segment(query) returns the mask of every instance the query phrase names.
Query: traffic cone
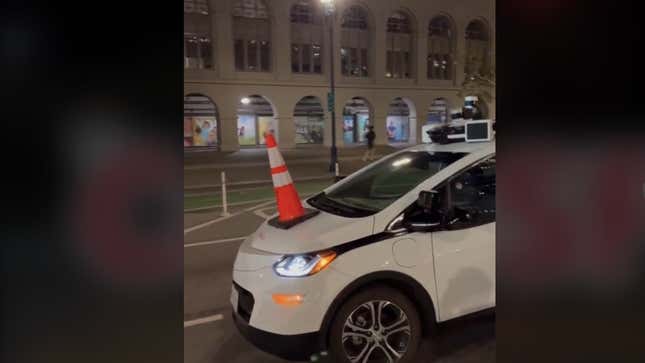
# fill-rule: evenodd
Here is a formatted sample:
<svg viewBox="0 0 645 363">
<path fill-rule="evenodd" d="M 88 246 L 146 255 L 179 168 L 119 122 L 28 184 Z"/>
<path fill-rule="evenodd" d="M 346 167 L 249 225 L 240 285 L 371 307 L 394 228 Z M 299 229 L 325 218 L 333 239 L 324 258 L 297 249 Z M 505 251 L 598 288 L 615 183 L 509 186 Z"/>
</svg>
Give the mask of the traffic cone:
<svg viewBox="0 0 645 363">
<path fill-rule="evenodd" d="M 301 204 L 299 196 L 280 152 L 277 147 L 278 146 L 272 133 L 266 133 L 265 136 L 272 177 L 276 198 L 279 215 L 278 220 L 282 225 L 297 220 L 305 215 L 305 211 Z"/>
</svg>

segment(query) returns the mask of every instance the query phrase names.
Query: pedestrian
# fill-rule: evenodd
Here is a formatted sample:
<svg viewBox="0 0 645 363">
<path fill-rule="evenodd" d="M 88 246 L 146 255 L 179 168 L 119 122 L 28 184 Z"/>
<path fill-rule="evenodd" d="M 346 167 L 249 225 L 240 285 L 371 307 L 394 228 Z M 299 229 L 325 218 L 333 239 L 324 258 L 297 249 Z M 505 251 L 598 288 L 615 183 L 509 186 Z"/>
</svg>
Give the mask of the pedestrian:
<svg viewBox="0 0 645 363">
<path fill-rule="evenodd" d="M 374 140 L 376 135 L 371 124 L 369 127 L 368 125 L 368 130 L 365 135 L 365 137 L 367 141 L 367 149 L 363 157 L 363 161 L 372 160 L 374 159 Z"/>
</svg>

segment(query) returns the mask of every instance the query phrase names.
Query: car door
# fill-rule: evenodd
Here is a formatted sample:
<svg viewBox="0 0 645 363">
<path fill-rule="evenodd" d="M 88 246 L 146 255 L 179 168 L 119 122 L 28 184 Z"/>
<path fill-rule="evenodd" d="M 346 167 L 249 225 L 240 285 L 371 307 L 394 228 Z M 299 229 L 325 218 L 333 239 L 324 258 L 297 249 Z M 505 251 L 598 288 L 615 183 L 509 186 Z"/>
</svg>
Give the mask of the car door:
<svg viewBox="0 0 645 363">
<path fill-rule="evenodd" d="M 440 319 L 442 321 L 494 306 L 495 302 L 495 158 L 493 156 L 471 166 L 449 179 L 436 189 L 442 201 L 442 227 L 431 234 Z"/>
</svg>

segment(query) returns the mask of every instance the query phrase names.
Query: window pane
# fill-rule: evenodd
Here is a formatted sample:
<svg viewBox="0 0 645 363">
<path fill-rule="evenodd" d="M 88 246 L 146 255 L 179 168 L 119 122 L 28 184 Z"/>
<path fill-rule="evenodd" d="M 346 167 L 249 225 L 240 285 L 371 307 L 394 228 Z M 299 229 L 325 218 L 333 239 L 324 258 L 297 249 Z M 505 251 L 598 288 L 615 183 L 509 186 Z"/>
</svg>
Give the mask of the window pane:
<svg viewBox="0 0 645 363">
<path fill-rule="evenodd" d="M 341 26 L 345 28 L 362 29 L 367 29 L 367 14 L 365 10 L 361 7 L 357 6 L 353 6 L 348 9 L 344 13 Z"/>
<path fill-rule="evenodd" d="M 402 77 L 405 78 L 410 78 L 411 76 L 411 70 L 412 68 L 410 60 L 410 53 L 408 52 L 403 52 L 402 71 L 401 69 Z"/>
<path fill-rule="evenodd" d="M 393 68 L 393 51 L 388 50 L 386 54 L 386 77 L 388 78 L 392 78 L 394 73 Z"/>
<path fill-rule="evenodd" d="M 451 66 L 451 59 L 450 55 L 445 55 L 443 56 L 443 60 L 442 62 L 445 68 L 444 69 L 444 79 L 451 79 L 451 71 L 452 73 Z"/>
<path fill-rule="evenodd" d="M 348 52 L 348 48 L 341 48 L 341 64 L 342 74 L 345 75 L 349 75 L 349 69 Z"/>
<path fill-rule="evenodd" d="M 397 51 L 391 53 L 393 53 L 393 78 L 401 78 L 401 52 Z"/>
<path fill-rule="evenodd" d="M 351 75 L 356 76 L 360 74 L 359 62 L 358 55 L 358 49 L 354 48 L 350 48 L 350 71 Z"/>
<path fill-rule="evenodd" d="M 268 13 L 266 7 L 262 0 L 243 0 L 239 1 L 236 1 L 233 7 L 233 15 L 238 17 L 255 18 L 268 18 Z"/>
<path fill-rule="evenodd" d="M 313 15 L 311 7 L 308 1 L 301 1 L 295 4 L 294 4 L 291 10 L 291 23 L 313 23 Z"/>
<path fill-rule="evenodd" d="M 462 223 L 465 228 L 495 221 L 496 206 L 495 202 L 496 182 L 495 159 L 491 159 L 469 169 L 453 180 L 450 186 L 452 201 L 453 212 L 458 221 Z"/>
<path fill-rule="evenodd" d="M 292 44 L 291 51 L 291 62 L 292 72 L 300 72 L 300 62 L 299 58 L 300 50 L 299 52 L 300 47 L 296 44 Z"/>
<path fill-rule="evenodd" d="M 185 37 L 186 47 L 186 57 L 189 58 L 198 58 L 198 45 L 196 37 L 190 36 L 186 38 Z"/>
<path fill-rule="evenodd" d="M 363 77 L 367 77 L 368 75 L 368 66 L 367 49 L 361 49 L 361 74 Z"/>
<path fill-rule="evenodd" d="M 247 66 L 248 70 L 252 71 L 257 70 L 257 41 L 255 40 L 250 40 L 247 44 Z"/>
<path fill-rule="evenodd" d="M 302 46 L 302 71 L 307 73 L 311 72 L 311 46 L 307 44 Z"/>
<path fill-rule="evenodd" d="M 410 26 L 409 21 L 406 15 L 400 12 L 397 12 L 388 18 L 387 25 L 387 32 L 394 33 L 410 33 Z"/>
<path fill-rule="evenodd" d="M 261 70 L 264 71 L 269 71 L 270 69 L 270 55 L 271 57 L 270 50 L 270 43 L 267 41 L 262 41 L 260 45 L 261 45 L 260 53 L 261 57 Z"/>
<path fill-rule="evenodd" d="M 202 59 L 204 68 L 212 68 L 212 49 L 210 39 L 206 38 L 207 37 L 202 37 L 199 42 L 200 46 L 200 55 Z"/>
<path fill-rule="evenodd" d="M 235 66 L 237 70 L 243 70 L 245 69 L 244 64 L 244 41 L 242 40 L 235 40 Z"/>
<path fill-rule="evenodd" d="M 318 45 L 314 44 L 312 49 L 313 53 L 313 65 L 314 67 L 313 72 L 316 73 L 320 73 L 322 72 L 321 65 L 321 49 L 320 45 Z"/>
<path fill-rule="evenodd" d="M 439 78 L 442 79 L 448 79 L 447 66 L 446 56 L 442 55 L 443 56 L 438 57 L 438 61 L 439 67 L 438 66 L 439 72 Z"/>
</svg>

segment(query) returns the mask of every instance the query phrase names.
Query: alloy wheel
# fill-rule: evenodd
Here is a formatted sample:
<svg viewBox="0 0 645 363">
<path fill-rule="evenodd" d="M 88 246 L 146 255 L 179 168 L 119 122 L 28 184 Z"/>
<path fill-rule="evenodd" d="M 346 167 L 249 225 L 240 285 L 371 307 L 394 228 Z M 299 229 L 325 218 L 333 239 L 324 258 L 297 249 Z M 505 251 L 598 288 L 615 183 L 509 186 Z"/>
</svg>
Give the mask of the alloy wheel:
<svg viewBox="0 0 645 363">
<path fill-rule="evenodd" d="M 393 363 L 397 362 L 406 354 L 411 337 L 411 325 L 405 312 L 398 306 L 390 301 L 382 300 L 373 300 L 362 304 L 351 312 L 345 322 L 342 334 L 342 344 L 346 355 L 351 363 L 378 363 L 382 362 Z"/>
</svg>

